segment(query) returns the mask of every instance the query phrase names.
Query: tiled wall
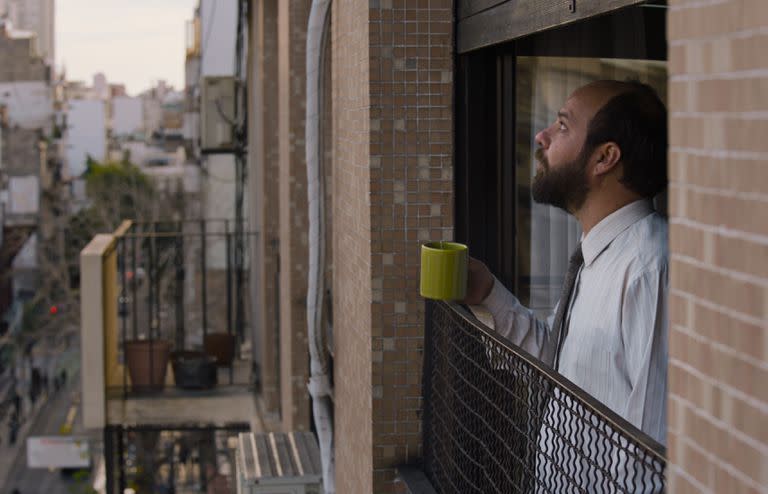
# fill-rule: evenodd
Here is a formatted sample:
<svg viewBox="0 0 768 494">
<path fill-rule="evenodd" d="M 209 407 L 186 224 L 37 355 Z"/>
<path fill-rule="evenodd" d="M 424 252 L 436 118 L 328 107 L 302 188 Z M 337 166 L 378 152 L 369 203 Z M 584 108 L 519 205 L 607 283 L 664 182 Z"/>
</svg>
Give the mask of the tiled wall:
<svg viewBox="0 0 768 494">
<path fill-rule="evenodd" d="M 373 299 L 371 336 L 372 350 L 374 492 L 391 492 L 395 465 L 414 461 L 421 456 L 421 376 L 423 337 L 423 300 L 418 294 L 420 255 L 420 243 L 430 240 L 451 240 L 453 236 L 453 107 L 453 10 L 451 1 L 414 2 L 392 0 L 370 10 L 370 119 L 371 163 L 370 180 L 372 276 Z"/>
<path fill-rule="evenodd" d="M 388 0 L 368 1 L 334 2 L 335 132 L 334 178 L 335 278 L 336 365 L 337 441 L 337 478 L 340 492 L 373 492 L 393 492 L 394 467 L 420 457 L 421 372 L 423 329 L 423 300 L 418 296 L 419 242 L 453 238 L 452 130 L 453 126 L 453 6 L 450 0 L 426 2 Z M 360 444 L 351 437 L 362 437 Z"/>
<path fill-rule="evenodd" d="M 670 72 L 670 239 L 672 256 L 670 314 L 669 493 L 715 493 L 764 492 L 768 483 L 768 308 L 768 166 L 768 33 L 768 3 L 762 0 L 684 1 L 671 0 L 668 29 Z"/>
<path fill-rule="evenodd" d="M 309 397 L 307 392 L 308 362 L 306 307 L 308 257 L 308 222 L 304 134 L 305 130 L 305 74 L 306 32 L 310 3 L 303 0 L 279 0 L 277 4 L 277 22 L 278 114 L 277 122 L 267 122 L 266 125 L 277 125 L 279 157 L 278 184 L 280 257 L 280 366 L 282 423 L 285 430 L 307 430 L 309 426 Z"/>
</svg>

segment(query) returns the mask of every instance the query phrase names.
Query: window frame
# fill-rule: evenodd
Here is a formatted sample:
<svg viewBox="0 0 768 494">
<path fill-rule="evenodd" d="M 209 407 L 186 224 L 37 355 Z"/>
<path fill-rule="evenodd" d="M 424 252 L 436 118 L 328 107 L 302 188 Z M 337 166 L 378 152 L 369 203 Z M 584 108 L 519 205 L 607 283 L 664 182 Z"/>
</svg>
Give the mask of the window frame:
<svg viewBox="0 0 768 494">
<path fill-rule="evenodd" d="M 457 27 L 456 31 L 457 53 L 461 54 L 513 40 L 549 29 L 588 19 L 624 8 L 644 3 L 658 3 L 645 0 L 478 0 L 458 0 L 456 7 Z"/>
<path fill-rule="evenodd" d="M 516 269 L 518 225 L 515 219 L 521 199 L 515 178 L 516 86 L 517 56 L 554 56 L 667 60 L 666 25 L 666 2 L 662 0 L 615 2 L 604 0 L 582 0 L 578 3 L 582 8 L 579 22 L 560 25 L 559 17 L 551 12 L 547 22 L 537 19 L 538 24 L 560 26 L 555 28 L 531 31 L 528 36 L 516 38 L 481 49 L 463 49 L 477 41 L 468 41 L 465 21 L 485 16 L 507 14 L 501 21 L 516 24 L 521 16 L 532 15 L 524 8 L 532 1 L 504 2 L 476 0 L 460 2 L 458 6 L 455 111 L 454 213 L 455 239 L 470 246 L 470 255 L 483 261 L 504 285 L 517 292 L 519 285 Z M 642 36 L 627 28 L 634 22 L 645 30 Z M 521 5 L 520 10 L 509 10 L 512 3 Z M 619 4 L 630 8 L 618 9 Z M 473 15 L 461 18 L 462 13 Z"/>
</svg>

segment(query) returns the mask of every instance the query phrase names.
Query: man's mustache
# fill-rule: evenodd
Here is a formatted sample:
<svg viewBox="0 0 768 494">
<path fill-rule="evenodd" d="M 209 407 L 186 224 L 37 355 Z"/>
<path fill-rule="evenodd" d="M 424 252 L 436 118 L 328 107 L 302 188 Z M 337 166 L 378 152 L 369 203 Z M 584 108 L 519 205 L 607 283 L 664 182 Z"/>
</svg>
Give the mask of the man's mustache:
<svg viewBox="0 0 768 494">
<path fill-rule="evenodd" d="M 549 168 L 549 164 L 547 159 L 544 153 L 543 148 L 537 148 L 534 155 L 536 160 L 540 163 L 541 163 L 544 168 L 547 169 Z"/>
</svg>

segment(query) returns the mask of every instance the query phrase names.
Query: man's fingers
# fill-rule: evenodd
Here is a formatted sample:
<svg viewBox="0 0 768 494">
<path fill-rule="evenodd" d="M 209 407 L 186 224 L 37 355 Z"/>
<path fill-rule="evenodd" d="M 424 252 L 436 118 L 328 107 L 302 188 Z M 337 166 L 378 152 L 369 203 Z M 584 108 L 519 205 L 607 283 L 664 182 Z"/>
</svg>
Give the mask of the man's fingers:
<svg viewBox="0 0 768 494">
<path fill-rule="evenodd" d="M 486 297 L 492 285 L 493 277 L 485 264 L 477 259 L 470 257 L 468 264 L 467 289 L 467 294 L 464 302 L 471 305 L 478 304 Z"/>
</svg>

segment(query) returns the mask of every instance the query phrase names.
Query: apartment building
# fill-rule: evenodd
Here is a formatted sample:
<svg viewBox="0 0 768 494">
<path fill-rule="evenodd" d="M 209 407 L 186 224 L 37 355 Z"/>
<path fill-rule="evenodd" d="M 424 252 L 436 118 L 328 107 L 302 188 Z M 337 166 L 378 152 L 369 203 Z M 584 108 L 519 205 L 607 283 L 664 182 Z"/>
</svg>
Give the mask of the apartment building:
<svg viewBox="0 0 768 494">
<path fill-rule="evenodd" d="M 555 469 L 560 487 L 629 492 L 764 492 L 767 481 L 765 424 L 768 401 L 762 386 L 766 360 L 768 232 L 759 212 L 766 201 L 763 96 L 768 8 L 758 0 L 689 1 L 562 0 L 341 0 L 326 2 L 251 0 L 238 5 L 247 13 L 247 204 L 250 230 L 248 257 L 252 394 L 237 388 L 238 409 L 222 406 L 208 396 L 195 408 L 194 420 L 229 424 L 248 422 L 254 432 L 315 431 L 326 454 L 325 488 L 343 493 L 531 491 L 545 482 L 537 468 L 544 460 Z M 667 438 L 659 443 L 489 329 L 483 317 L 455 304 L 427 302 L 418 295 L 421 243 L 433 240 L 459 240 L 526 304 L 544 315 L 556 303 L 570 251 L 581 234 L 573 219 L 530 200 L 535 133 L 550 121 L 569 92 L 590 80 L 636 78 L 655 88 L 669 109 L 669 188 L 655 201 L 670 223 L 670 273 Z M 117 318 L 112 318 L 106 334 L 109 383 L 129 390 L 122 400 L 137 421 L 143 406 L 170 423 L 166 409 L 153 408 L 149 398 L 134 397 L 116 358 Z M 568 430 L 557 430 L 558 453 L 542 460 L 537 436 L 556 419 L 541 411 L 553 396 L 570 410 Z M 114 425 L 120 416 L 116 398 L 91 403 L 86 392 L 85 407 Z M 118 249 L 125 230 L 91 245 L 100 263 Z M 103 300 L 117 299 L 109 282 Z M 583 451 L 589 448 L 600 453 L 595 460 Z"/>
<path fill-rule="evenodd" d="M 17 29 L 31 32 L 35 34 L 34 49 L 35 54 L 42 58 L 48 66 L 52 67 L 55 57 L 55 0 L 3 0 L 0 4 L 0 15 L 6 18 Z"/>
<path fill-rule="evenodd" d="M 330 1 L 319 76 L 306 83 L 309 2 L 251 1 L 249 92 L 249 197 L 261 240 L 252 253 L 259 264 L 257 283 L 264 411 L 279 415 L 284 429 L 310 428 L 311 414 L 305 385 L 309 376 L 306 315 L 310 251 L 325 242 L 323 309 L 333 336 L 325 339 L 333 378 L 335 477 L 337 492 L 395 492 L 398 465 L 421 464 L 440 492 L 452 491 L 438 471 L 440 454 L 471 466 L 473 457 L 460 456 L 461 442 L 446 450 L 427 443 L 425 413 L 433 423 L 452 415 L 422 394 L 425 362 L 425 304 L 418 294 L 419 244 L 425 241 L 455 239 L 470 244 L 470 254 L 486 261 L 498 279 L 543 313 L 555 304 L 569 252 L 579 237 L 572 219 L 530 201 L 533 139 L 573 88 L 597 78 L 638 79 L 654 86 L 668 105 L 670 119 L 669 190 L 657 205 L 667 212 L 671 229 L 671 268 L 668 444 L 649 444 L 649 457 L 666 459 L 665 476 L 669 492 L 760 492 L 766 483 L 766 400 L 760 385 L 766 361 L 766 228 L 758 212 L 765 203 L 763 128 L 764 30 L 768 22 L 767 6 L 757 0 L 695 1 L 443 1 Z M 309 237 L 311 212 L 307 199 L 306 108 L 313 96 L 319 99 L 320 176 L 324 183 L 325 239 Z"/>
</svg>

